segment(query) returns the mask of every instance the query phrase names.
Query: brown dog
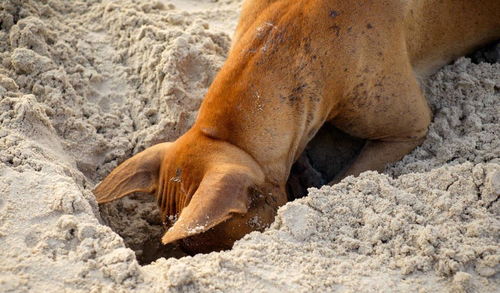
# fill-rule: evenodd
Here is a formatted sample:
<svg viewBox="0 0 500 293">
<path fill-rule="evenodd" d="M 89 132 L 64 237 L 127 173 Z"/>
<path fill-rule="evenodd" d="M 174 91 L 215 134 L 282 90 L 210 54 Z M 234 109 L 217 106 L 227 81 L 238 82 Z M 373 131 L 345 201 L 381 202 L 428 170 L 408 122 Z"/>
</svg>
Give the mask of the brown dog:
<svg viewBox="0 0 500 293">
<path fill-rule="evenodd" d="M 451 60 L 500 37 L 500 0 L 440 0 L 401 1 L 391 0 L 357 1 L 335 0 L 247 0 L 244 5 L 229 57 L 209 89 L 193 127 L 173 143 L 162 143 L 149 148 L 126 161 L 114 170 L 94 191 L 99 203 L 107 202 L 137 191 L 155 193 L 163 221 L 173 224 L 161 239 L 164 244 L 179 240 L 190 252 L 202 252 L 230 248 L 235 241 L 251 231 L 262 230 L 273 222 L 277 208 L 287 202 L 285 186 L 292 165 L 321 126 L 327 121 L 347 133 L 368 140 L 357 159 L 341 176 L 356 175 L 366 170 L 382 170 L 387 163 L 398 160 L 422 142 L 431 119 L 430 110 L 419 86 L 418 79 L 431 73 Z"/>
</svg>

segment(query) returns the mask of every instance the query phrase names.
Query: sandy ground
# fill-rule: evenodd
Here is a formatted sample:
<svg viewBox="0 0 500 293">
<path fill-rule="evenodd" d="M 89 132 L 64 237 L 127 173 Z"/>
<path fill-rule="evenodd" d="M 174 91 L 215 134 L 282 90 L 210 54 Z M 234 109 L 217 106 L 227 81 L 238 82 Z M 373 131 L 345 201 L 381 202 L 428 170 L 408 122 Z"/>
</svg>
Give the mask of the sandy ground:
<svg viewBox="0 0 500 293">
<path fill-rule="evenodd" d="M 356 178 L 349 177 L 337 186 L 309 190 L 309 195 L 281 208 L 274 224 L 264 233 L 254 232 L 238 242 L 231 251 L 176 259 L 183 254 L 174 247 L 161 247 L 158 240 L 162 232 L 154 204 L 148 196 L 140 195 L 101 207 L 97 205 L 90 190 L 119 163 L 142 149 L 162 141 L 173 140 L 189 128 L 207 88 L 225 59 L 236 22 L 240 4 L 238 0 L 116 1 L 2 0 L 0 7 L 0 292 L 121 292 L 133 290 L 148 292 L 296 292 L 325 291 L 498 292 L 500 288 L 500 122 L 500 64 L 475 64 L 465 57 L 444 68 L 425 82 L 424 86 L 434 113 L 434 120 L 425 143 L 382 174 L 367 172 Z"/>
</svg>

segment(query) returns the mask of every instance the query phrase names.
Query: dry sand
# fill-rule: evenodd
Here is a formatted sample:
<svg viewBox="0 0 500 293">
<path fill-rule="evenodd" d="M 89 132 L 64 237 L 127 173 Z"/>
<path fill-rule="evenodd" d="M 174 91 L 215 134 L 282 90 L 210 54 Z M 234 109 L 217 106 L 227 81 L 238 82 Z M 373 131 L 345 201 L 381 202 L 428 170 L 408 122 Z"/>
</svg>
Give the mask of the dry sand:
<svg viewBox="0 0 500 293">
<path fill-rule="evenodd" d="M 238 242 L 231 251 L 180 258 L 161 258 L 150 264 L 141 266 L 135 256 L 145 264 L 155 259 L 155 253 L 166 256 L 179 253 L 159 245 L 160 226 L 156 209 L 149 196 L 141 195 L 98 208 L 91 192 L 96 183 L 119 163 L 144 148 L 164 140 L 174 140 L 192 124 L 204 93 L 225 59 L 240 5 L 239 1 L 178 0 L 173 4 L 166 1 L 122 1 L 2 0 L 0 7 L 0 292 L 120 292 L 134 290 L 148 292 L 245 292 L 254 291 L 277 292 L 344 291 L 498 292 L 500 288 L 500 122 L 500 64 L 474 64 L 466 57 L 444 68 L 424 83 L 435 117 L 425 144 L 382 173 L 367 172 L 356 178 L 349 177 L 337 186 L 310 190 L 309 195 L 284 206 L 270 229 L 263 233 L 254 232 Z"/>
</svg>

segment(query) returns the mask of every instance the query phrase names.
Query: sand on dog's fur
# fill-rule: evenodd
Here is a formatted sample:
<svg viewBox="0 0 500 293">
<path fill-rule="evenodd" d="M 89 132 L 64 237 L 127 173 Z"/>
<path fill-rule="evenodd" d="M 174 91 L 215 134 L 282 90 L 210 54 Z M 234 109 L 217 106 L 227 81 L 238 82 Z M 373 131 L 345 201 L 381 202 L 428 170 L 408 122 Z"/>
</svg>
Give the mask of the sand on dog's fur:
<svg viewBox="0 0 500 293">
<path fill-rule="evenodd" d="M 148 265 L 139 265 L 136 256 L 144 261 L 154 259 L 148 252 L 161 234 L 156 209 L 149 196 L 137 194 L 138 200 L 128 198 L 99 209 L 91 192 L 96 183 L 121 162 L 135 153 L 158 142 L 175 139 L 192 125 L 203 95 L 226 56 L 240 3 L 235 0 L 213 3 L 208 0 L 177 2 L 202 5 L 186 12 L 166 1 L 36 1 L 5 0 L 0 5 L 0 292 L 108 291 L 183 292 L 190 290 L 204 292 L 265 291 L 296 292 L 336 290 L 351 291 L 411 291 L 492 292 L 499 290 L 500 236 L 500 145 L 499 134 L 500 64 L 476 64 L 463 57 L 425 81 L 424 86 L 434 113 L 434 120 L 425 143 L 382 174 L 367 172 L 356 178 L 349 177 L 337 186 L 309 190 L 309 196 L 290 203 L 280 209 L 274 225 L 264 233 L 252 233 L 237 243 L 231 251 L 180 258 L 160 258 Z"/>
</svg>

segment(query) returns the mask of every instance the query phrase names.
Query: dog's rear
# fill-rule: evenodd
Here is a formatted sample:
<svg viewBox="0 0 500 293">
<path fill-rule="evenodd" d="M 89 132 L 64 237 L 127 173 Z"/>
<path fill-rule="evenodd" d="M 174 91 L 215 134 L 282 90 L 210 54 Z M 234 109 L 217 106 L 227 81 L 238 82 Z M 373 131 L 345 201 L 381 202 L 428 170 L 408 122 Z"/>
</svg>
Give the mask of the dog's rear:
<svg viewBox="0 0 500 293">
<path fill-rule="evenodd" d="M 439 1 L 431 0 L 414 0 L 408 2 L 405 19 L 407 48 L 412 63 L 417 74 L 425 76 L 453 60 L 468 53 L 482 45 L 500 39 L 500 0 L 481 0 L 477 1 L 463 0 L 443 0 Z"/>
</svg>

